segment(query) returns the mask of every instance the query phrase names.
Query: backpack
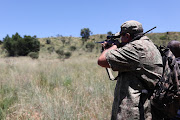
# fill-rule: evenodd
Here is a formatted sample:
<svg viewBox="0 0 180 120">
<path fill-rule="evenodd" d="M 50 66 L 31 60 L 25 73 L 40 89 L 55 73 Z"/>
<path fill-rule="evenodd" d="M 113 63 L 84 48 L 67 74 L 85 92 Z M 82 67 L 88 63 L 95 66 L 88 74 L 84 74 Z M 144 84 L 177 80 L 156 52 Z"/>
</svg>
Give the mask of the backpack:
<svg viewBox="0 0 180 120">
<path fill-rule="evenodd" d="M 177 115 L 178 110 L 180 107 L 180 71 L 175 57 L 169 48 L 161 47 L 162 46 L 158 47 L 158 48 L 161 54 L 163 63 L 163 73 L 161 78 L 156 84 L 151 97 L 151 105 L 157 109 L 164 117 L 165 118 L 171 118 Z"/>
</svg>

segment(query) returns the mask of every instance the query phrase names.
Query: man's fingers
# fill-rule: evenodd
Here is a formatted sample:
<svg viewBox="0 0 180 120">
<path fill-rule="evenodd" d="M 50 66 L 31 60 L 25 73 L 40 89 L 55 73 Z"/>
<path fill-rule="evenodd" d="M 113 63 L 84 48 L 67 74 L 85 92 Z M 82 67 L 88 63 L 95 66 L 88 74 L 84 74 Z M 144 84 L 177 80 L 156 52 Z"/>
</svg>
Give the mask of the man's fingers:
<svg viewBox="0 0 180 120">
<path fill-rule="evenodd" d="M 109 43 L 106 42 L 102 43 L 102 46 L 105 48 L 108 44 Z"/>
</svg>

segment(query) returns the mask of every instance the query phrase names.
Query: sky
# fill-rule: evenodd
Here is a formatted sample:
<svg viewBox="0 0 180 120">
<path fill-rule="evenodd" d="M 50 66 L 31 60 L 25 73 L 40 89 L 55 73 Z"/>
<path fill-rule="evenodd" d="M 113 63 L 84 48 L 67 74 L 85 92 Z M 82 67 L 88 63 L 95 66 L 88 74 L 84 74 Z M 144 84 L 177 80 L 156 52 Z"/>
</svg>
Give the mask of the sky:
<svg viewBox="0 0 180 120">
<path fill-rule="evenodd" d="M 37 38 L 42 38 L 54 36 L 55 37 L 58 35 L 67 36 L 80 37 L 80 33 L 81 29 L 85 28 L 89 28 L 93 34 L 91 35 L 100 34 L 106 34 L 110 31 L 113 33 L 119 32 L 121 24 L 129 20 L 134 20 L 139 21 L 143 26 L 145 32 L 155 26 L 158 27 L 151 32 L 157 33 L 170 32 L 180 32 L 180 0 L 0 0 L 0 40 L 3 40 L 8 34 L 10 37 L 17 32 L 23 37 L 24 35 L 37 36 Z"/>
</svg>

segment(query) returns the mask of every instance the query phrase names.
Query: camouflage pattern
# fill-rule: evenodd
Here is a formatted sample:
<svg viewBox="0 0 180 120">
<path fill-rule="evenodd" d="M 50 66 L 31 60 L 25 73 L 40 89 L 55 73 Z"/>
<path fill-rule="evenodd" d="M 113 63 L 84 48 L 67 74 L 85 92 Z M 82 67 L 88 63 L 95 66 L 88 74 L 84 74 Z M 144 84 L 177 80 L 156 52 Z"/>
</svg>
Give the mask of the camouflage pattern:
<svg viewBox="0 0 180 120">
<path fill-rule="evenodd" d="M 180 90 L 179 85 L 180 82 L 178 78 L 180 70 L 179 72 L 179 69 L 178 64 L 176 61 L 176 59 L 172 52 L 168 49 L 160 49 L 161 53 L 162 53 L 164 66 L 164 71 L 162 75 L 162 79 L 158 82 L 153 94 L 151 103 L 154 110 L 157 109 L 156 112 L 157 110 L 160 114 L 155 115 L 157 119 L 158 120 L 168 119 L 173 117 L 176 116 L 178 110 L 180 105 Z M 172 97 L 173 99 L 173 100 L 171 99 Z M 173 88 L 172 86 L 173 84 Z"/>
<path fill-rule="evenodd" d="M 122 24 L 121 27 L 120 35 L 126 33 L 135 34 L 139 33 L 143 33 L 143 28 L 141 23 L 137 21 L 133 20 L 129 20 L 131 21 L 127 21 Z"/>
<path fill-rule="evenodd" d="M 176 59 L 176 60 L 178 64 L 178 65 L 180 69 L 180 57 L 179 57 L 177 58 Z M 179 74 L 180 76 L 180 73 Z"/>
<path fill-rule="evenodd" d="M 111 50 L 107 52 L 106 57 L 107 60 L 111 68 L 116 71 L 119 71 L 119 75 L 116 86 L 114 94 L 114 100 L 112 108 L 112 120 L 132 120 L 139 119 L 139 108 L 138 110 L 140 96 L 141 92 L 145 89 L 153 89 L 155 84 L 161 76 L 163 68 L 158 66 L 162 66 L 162 58 L 157 48 L 156 47 L 148 37 L 144 36 L 137 40 L 131 42 L 122 47 L 115 50 Z M 146 119 L 150 119 L 153 117 L 151 117 L 149 101 L 147 98 L 148 94 L 145 94 L 143 99 L 145 115 Z"/>
</svg>

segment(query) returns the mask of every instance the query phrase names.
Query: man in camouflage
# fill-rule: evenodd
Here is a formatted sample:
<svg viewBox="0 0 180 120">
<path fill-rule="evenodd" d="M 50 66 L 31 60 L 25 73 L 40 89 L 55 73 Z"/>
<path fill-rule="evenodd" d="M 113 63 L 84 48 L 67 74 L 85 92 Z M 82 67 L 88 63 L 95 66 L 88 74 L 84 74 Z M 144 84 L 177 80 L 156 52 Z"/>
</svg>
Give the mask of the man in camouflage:
<svg viewBox="0 0 180 120">
<path fill-rule="evenodd" d="M 163 68 L 162 67 L 162 58 L 158 50 L 151 40 L 146 36 L 139 38 L 134 40 L 133 38 L 139 35 L 143 34 L 143 29 L 142 24 L 136 21 L 132 20 L 126 22 L 121 25 L 121 30 L 119 33 L 121 41 L 124 45 L 123 47 L 119 47 L 119 42 L 117 42 L 110 47 L 111 48 L 106 48 L 107 44 L 106 42 L 102 44 L 105 50 L 101 54 L 98 59 L 98 65 L 108 68 L 112 68 L 112 70 L 119 72 L 118 78 L 115 89 L 114 94 L 114 100 L 112 108 L 112 113 L 111 120 L 133 120 L 138 119 L 143 120 L 144 118 L 148 120 L 149 119 L 155 119 L 156 115 L 152 114 L 151 115 L 150 102 L 148 99 L 149 95 L 148 91 L 151 91 L 154 87 L 155 81 L 156 83 L 161 76 Z"/>
<path fill-rule="evenodd" d="M 174 40 L 173 40 L 169 42 L 167 46 L 169 48 L 176 58 L 176 61 L 177 63 L 180 70 L 180 41 Z M 180 119 L 180 106 L 176 117 L 173 119 L 171 120 L 175 120 Z M 178 74 L 180 75 L 180 71 Z"/>
<path fill-rule="evenodd" d="M 172 52 L 176 58 L 177 61 L 180 66 L 180 41 L 174 40 L 173 40 L 169 42 L 167 46 Z"/>
</svg>

